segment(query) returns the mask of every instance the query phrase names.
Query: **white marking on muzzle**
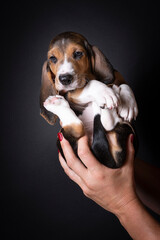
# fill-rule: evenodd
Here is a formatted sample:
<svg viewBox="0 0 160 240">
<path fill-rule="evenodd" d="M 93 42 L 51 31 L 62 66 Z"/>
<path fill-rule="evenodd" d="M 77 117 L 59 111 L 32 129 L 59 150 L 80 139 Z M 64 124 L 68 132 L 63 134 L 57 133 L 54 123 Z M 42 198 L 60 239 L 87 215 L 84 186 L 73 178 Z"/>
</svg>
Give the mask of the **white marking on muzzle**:
<svg viewBox="0 0 160 240">
<path fill-rule="evenodd" d="M 67 61 L 67 57 L 65 53 L 65 55 L 64 62 L 60 65 L 57 73 L 58 77 L 62 74 L 67 74 L 65 73 L 73 75 L 74 74 L 74 70 L 72 64 L 72 63 Z"/>
</svg>

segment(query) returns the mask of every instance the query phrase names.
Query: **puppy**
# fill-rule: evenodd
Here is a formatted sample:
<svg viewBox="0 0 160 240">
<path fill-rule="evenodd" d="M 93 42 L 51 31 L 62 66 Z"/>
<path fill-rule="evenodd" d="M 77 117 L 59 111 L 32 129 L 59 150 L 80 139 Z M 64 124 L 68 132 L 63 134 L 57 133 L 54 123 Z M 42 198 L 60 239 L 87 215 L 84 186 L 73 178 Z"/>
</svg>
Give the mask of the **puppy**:
<svg viewBox="0 0 160 240">
<path fill-rule="evenodd" d="M 77 155 L 77 140 L 85 134 L 88 136 L 90 146 L 93 153 L 100 162 L 108 167 L 113 168 L 121 167 L 125 160 L 126 154 L 126 142 L 129 134 L 134 134 L 134 145 L 137 150 L 137 139 L 133 125 L 133 122 L 136 118 L 138 114 L 138 107 L 133 93 L 131 89 L 125 82 L 123 78 L 113 67 L 109 61 L 99 49 L 95 46 L 91 46 L 88 42 L 85 37 L 77 33 L 69 32 L 65 32 L 55 37 L 50 43 L 48 52 L 47 61 L 44 63 L 42 71 L 42 81 L 40 99 L 41 115 L 45 118 L 47 122 L 53 125 L 56 120 L 57 115 L 61 122 L 62 127 L 61 131 L 66 139 L 69 141 Z M 63 156 L 63 153 L 58 139 L 58 146 Z"/>
</svg>

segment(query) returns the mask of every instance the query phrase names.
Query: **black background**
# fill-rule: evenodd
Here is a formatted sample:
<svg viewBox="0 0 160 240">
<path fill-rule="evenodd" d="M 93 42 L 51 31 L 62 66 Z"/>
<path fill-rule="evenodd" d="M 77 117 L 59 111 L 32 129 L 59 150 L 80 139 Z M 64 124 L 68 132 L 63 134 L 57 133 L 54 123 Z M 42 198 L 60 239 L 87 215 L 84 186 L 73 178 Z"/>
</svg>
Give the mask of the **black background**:
<svg viewBox="0 0 160 240">
<path fill-rule="evenodd" d="M 1 167 L 1 181 L 2 185 L 1 192 L 3 201 L 2 208 L 2 217 L 3 225 L 1 234 L 6 234 L 0 239 L 7 239 L 8 235 L 14 239 L 61 239 L 65 237 L 73 239 L 91 239 L 92 237 L 100 239 L 130 239 L 129 235 L 123 228 L 116 217 L 103 209 L 84 196 L 80 188 L 65 175 L 58 161 L 58 153 L 55 145 L 59 124 L 54 127 L 50 126 L 39 114 L 39 95 L 41 76 L 41 68 L 45 60 L 49 43 L 54 36 L 63 31 L 73 31 L 81 33 L 88 39 L 90 43 L 96 45 L 104 52 L 115 68 L 119 70 L 134 91 L 139 107 L 139 114 L 136 125 L 140 143 L 139 156 L 144 160 L 159 166 L 159 134 L 158 130 L 159 122 L 159 93 L 158 89 L 159 79 L 158 69 L 159 61 L 159 7 L 157 1 L 75 1 L 38 1 L 13 3 L 9 2 L 2 7 L 1 48 L 2 55 L 1 62 L 2 67 L 1 90 L 1 123 L 3 139 L 3 144 Z"/>
</svg>

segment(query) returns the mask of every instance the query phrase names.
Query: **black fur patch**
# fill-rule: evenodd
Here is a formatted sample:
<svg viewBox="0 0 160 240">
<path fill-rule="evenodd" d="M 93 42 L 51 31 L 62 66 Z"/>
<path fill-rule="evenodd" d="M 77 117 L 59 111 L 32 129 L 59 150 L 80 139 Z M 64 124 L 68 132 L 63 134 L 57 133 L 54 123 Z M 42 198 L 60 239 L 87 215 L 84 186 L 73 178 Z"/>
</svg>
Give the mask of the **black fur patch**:
<svg viewBox="0 0 160 240">
<path fill-rule="evenodd" d="M 109 145 L 106 135 L 106 132 L 103 126 L 102 125 L 100 118 L 100 115 L 96 115 L 94 119 L 94 128 L 93 139 L 92 148 L 91 146 L 92 151 L 95 156 L 100 162 L 108 167 L 112 168 L 116 168 L 117 167 L 115 162 L 110 152 Z"/>
</svg>

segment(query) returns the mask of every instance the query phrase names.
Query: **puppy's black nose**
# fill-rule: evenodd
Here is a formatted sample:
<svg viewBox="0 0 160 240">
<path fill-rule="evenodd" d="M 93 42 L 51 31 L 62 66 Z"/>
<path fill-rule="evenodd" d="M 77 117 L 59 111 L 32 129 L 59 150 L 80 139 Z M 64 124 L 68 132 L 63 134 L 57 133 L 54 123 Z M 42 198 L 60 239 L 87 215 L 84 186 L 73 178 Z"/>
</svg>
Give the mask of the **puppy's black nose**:
<svg viewBox="0 0 160 240">
<path fill-rule="evenodd" d="M 64 85 L 68 85 L 72 82 L 73 76 L 69 74 L 61 74 L 59 77 L 60 82 Z"/>
</svg>

